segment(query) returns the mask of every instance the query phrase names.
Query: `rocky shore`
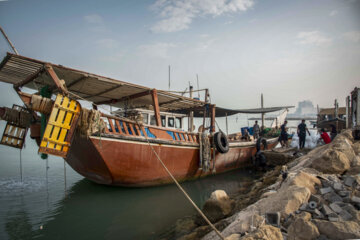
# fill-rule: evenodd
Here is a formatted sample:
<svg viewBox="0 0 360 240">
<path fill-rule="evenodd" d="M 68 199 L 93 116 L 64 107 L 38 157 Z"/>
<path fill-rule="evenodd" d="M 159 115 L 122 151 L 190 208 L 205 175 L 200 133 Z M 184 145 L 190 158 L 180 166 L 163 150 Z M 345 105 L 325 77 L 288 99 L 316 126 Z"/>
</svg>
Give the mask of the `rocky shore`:
<svg viewBox="0 0 360 240">
<path fill-rule="evenodd" d="M 247 239 L 245 240 L 260 239 L 356 239 L 360 237 L 360 141 L 354 141 L 351 130 L 346 130 L 337 136 L 331 144 L 320 146 L 303 155 L 290 153 L 276 154 L 269 152 L 267 157 L 277 164 L 283 164 L 268 172 L 248 189 L 245 189 L 237 195 L 229 197 L 223 190 L 214 191 L 203 207 L 203 211 L 227 240 Z M 200 217 L 182 219 L 178 221 L 175 238 L 186 240 L 195 239 L 214 240 L 220 238 L 204 222 Z"/>
</svg>

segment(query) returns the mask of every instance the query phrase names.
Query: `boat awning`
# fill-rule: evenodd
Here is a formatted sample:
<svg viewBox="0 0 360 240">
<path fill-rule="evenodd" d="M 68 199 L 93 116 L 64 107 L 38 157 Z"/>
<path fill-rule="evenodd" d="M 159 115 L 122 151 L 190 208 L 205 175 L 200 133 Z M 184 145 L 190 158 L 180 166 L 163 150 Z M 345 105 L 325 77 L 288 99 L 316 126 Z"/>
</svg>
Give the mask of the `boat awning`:
<svg viewBox="0 0 360 240">
<path fill-rule="evenodd" d="M 145 108 L 152 109 L 153 100 L 151 94 L 152 88 L 142 86 L 90 73 L 34 59 L 29 58 L 22 56 L 8 53 L 0 65 L 0 81 L 16 85 L 26 82 L 24 86 L 33 89 L 38 90 L 47 85 L 51 87 L 56 94 L 57 89 L 54 82 L 47 73 L 43 71 L 45 64 L 50 64 L 54 70 L 59 79 L 64 80 L 68 91 L 73 94 L 71 97 L 78 100 L 81 99 L 89 101 L 99 105 L 104 104 L 110 104 L 115 107 L 124 108 Z M 174 111 L 200 107 L 204 106 L 205 102 L 189 98 L 165 91 L 157 90 L 158 100 L 161 111 Z M 33 76 L 37 76 L 32 81 L 26 81 Z"/>
<path fill-rule="evenodd" d="M 216 117 L 223 117 L 241 113 L 242 114 L 257 114 L 274 112 L 286 109 L 292 108 L 295 106 L 282 106 L 280 107 L 258 108 L 250 109 L 225 109 L 227 108 L 216 107 L 215 114 L 216 112 Z M 203 117 L 204 112 L 204 108 L 198 108 L 196 109 L 192 109 L 194 112 L 194 117 Z M 185 110 L 180 110 L 177 112 L 186 114 L 189 110 L 187 109 L 183 109 Z"/>
</svg>

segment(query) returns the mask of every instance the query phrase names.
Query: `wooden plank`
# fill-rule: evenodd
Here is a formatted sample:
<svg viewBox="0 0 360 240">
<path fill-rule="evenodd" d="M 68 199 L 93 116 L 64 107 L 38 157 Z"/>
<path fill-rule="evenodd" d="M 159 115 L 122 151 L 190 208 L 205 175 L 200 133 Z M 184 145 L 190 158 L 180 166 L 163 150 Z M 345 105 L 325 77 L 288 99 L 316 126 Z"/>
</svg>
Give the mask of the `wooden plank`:
<svg viewBox="0 0 360 240">
<path fill-rule="evenodd" d="M 119 122 L 119 120 L 115 120 L 115 123 L 118 129 L 120 134 L 123 134 L 123 132 L 121 128 L 121 126 Z"/>
<path fill-rule="evenodd" d="M 67 89 L 58 77 L 54 70 L 50 64 L 45 64 L 45 69 L 46 71 L 54 82 L 57 88 L 58 88 L 60 92 L 62 92 L 67 95 L 68 93 Z"/>
<path fill-rule="evenodd" d="M 141 129 L 144 135 L 144 137 L 147 137 L 147 134 L 145 129 L 143 125 L 141 125 Z"/>
<path fill-rule="evenodd" d="M 157 90 L 155 89 L 154 88 L 151 92 L 153 103 L 155 117 L 157 126 L 161 126 L 160 110 L 159 105 L 157 93 Z"/>
<path fill-rule="evenodd" d="M 123 125 L 126 135 L 130 135 L 128 129 L 127 123 L 128 125 L 128 123 L 124 121 L 122 121 Z"/>
<path fill-rule="evenodd" d="M 150 90 L 148 90 L 138 93 L 127 96 L 125 96 L 121 98 L 117 99 L 113 99 L 104 101 L 96 102 L 95 104 L 97 105 L 108 104 L 120 102 L 128 100 L 130 100 L 145 96 L 150 94 Z"/>
<path fill-rule="evenodd" d="M 112 120 L 113 119 L 107 118 L 111 128 L 112 132 L 112 133 L 116 133 L 116 131 L 112 121 Z"/>
<path fill-rule="evenodd" d="M 136 124 L 134 125 L 137 131 L 137 135 L 140 136 L 141 136 L 141 134 L 138 124 Z"/>
<path fill-rule="evenodd" d="M 27 78 L 20 82 L 16 84 L 14 84 L 14 88 L 15 86 L 16 88 L 21 87 L 32 81 L 36 78 L 43 72 L 44 68 L 42 67 L 40 68 L 34 73 L 28 76 Z"/>
</svg>

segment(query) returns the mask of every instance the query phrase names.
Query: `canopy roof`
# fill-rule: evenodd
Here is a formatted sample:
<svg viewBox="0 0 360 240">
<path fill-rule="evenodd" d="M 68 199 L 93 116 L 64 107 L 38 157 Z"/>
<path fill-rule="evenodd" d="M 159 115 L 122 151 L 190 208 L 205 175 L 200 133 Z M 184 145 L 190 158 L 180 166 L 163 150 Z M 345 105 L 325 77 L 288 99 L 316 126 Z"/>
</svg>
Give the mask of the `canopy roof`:
<svg viewBox="0 0 360 240">
<path fill-rule="evenodd" d="M 0 81 L 16 85 L 27 82 L 24 86 L 35 90 L 39 90 L 44 86 L 48 85 L 52 89 L 54 94 L 58 91 L 54 82 L 44 69 L 46 65 L 50 65 L 54 70 L 59 79 L 64 80 L 68 91 L 73 94 L 71 97 L 78 100 L 86 100 L 99 105 L 104 104 L 110 104 L 115 107 L 124 108 L 139 108 L 152 109 L 153 103 L 151 92 L 154 89 L 146 87 L 102 76 L 50 63 L 10 53 L 7 53 L 7 55 L 0 64 Z M 157 90 L 157 93 L 160 111 L 169 112 L 176 112 L 186 114 L 190 111 L 194 111 L 194 117 L 203 117 L 205 102 L 175 94 L 167 91 Z M 228 116 L 239 113 L 247 113 L 252 114 L 267 113 L 293 107 L 294 106 L 286 106 L 282 107 L 263 108 L 253 109 L 228 109 L 216 107 L 216 117 L 221 117 Z M 37 76 L 33 79 L 32 80 L 32 76 Z"/>
<path fill-rule="evenodd" d="M 292 108 L 295 106 L 282 106 L 280 107 L 258 108 L 250 109 L 229 109 L 218 107 L 216 107 L 216 112 L 215 110 L 216 117 L 222 117 L 229 116 L 240 113 L 247 114 L 255 114 L 268 113 L 282 110 L 285 109 Z M 194 117 L 203 117 L 204 112 L 203 114 L 204 109 L 203 108 L 199 108 L 197 109 L 193 109 L 194 111 Z M 179 113 L 186 113 L 187 110 L 180 110 Z"/>
<path fill-rule="evenodd" d="M 48 85 L 56 92 L 57 90 L 55 84 L 46 71 L 43 71 L 45 64 L 50 64 L 59 78 L 64 80 L 68 91 L 77 95 L 71 95 L 76 99 L 85 99 L 96 104 L 111 104 L 116 107 L 122 108 L 126 107 L 139 108 L 146 108 L 151 109 L 153 102 L 151 94 L 152 88 L 150 88 L 102 76 L 54 64 L 41 61 L 10 53 L 9 52 L 0 65 L 0 81 L 10 83 L 16 85 L 29 78 L 33 75 L 38 75 L 35 79 L 23 85 L 31 89 L 40 90 L 43 86 Z M 158 100 L 161 111 L 174 111 L 182 109 L 193 108 L 204 106 L 205 102 L 189 98 L 165 91 L 157 90 Z"/>
</svg>

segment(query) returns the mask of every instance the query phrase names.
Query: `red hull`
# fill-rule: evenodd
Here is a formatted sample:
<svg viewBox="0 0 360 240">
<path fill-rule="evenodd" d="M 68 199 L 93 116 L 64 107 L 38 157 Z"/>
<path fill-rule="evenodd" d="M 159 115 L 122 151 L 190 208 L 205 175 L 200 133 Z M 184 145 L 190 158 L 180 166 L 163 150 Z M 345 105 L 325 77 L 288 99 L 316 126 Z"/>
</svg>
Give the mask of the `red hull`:
<svg viewBox="0 0 360 240">
<path fill-rule="evenodd" d="M 66 159 L 67 163 L 77 172 L 87 178 L 97 183 L 111 185 L 135 187 L 150 186 L 171 183 L 172 181 L 154 154 L 146 141 L 141 141 L 137 139 L 131 141 L 127 139 L 103 137 L 91 137 L 88 139 L 75 136 L 69 153 Z M 195 143 L 184 146 L 177 144 L 151 143 L 154 149 L 171 172 L 178 181 L 183 181 L 197 178 L 212 174 L 212 170 L 205 172 L 199 169 L 199 146 Z M 250 163 L 251 157 L 256 153 L 255 143 L 250 143 L 246 143 L 230 144 L 230 150 L 225 154 L 215 152 L 215 165 L 216 173 L 220 173 L 243 167 Z M 268 148 L 273 148 L 277 143 L 277 139 L 272 139 L 268 144 Z"/>
</svg>

